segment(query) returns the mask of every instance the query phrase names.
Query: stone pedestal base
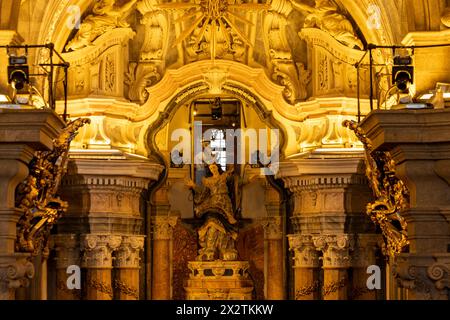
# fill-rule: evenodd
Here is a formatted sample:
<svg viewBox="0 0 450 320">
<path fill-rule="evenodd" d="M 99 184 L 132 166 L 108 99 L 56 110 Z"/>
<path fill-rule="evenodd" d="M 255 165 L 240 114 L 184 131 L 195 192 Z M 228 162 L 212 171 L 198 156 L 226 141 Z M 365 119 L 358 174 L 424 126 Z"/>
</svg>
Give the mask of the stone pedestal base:
<svg viewBox="0 0 450 320">
<path fill-rule="evenodd" d="M 252 300 L 253 282 L 248 275 L 249 263 L 244 261 L 224 261 L 218 260 L 216 261 L 196 261 L 188 262 L 188 267 L 192 272 L 185 288 L 187 294 L 186 296 L 187 300 Z"/>
</svg>

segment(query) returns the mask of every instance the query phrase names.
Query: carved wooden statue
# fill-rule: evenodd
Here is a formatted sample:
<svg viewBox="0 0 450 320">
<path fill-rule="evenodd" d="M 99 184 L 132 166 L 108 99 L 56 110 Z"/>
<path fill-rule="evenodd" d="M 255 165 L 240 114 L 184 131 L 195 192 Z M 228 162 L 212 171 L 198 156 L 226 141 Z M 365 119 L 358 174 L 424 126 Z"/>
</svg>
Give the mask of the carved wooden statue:
<svg viewBox="0 0 450 320">
<path fill-rule="evenodd" d="M 194 190 L 194 211 L 196 217 L 204 217 L 206 222 L 198 229 L 199 243 L 201 247 L 197 260 L 206 261 L 213 261 L 219 259 L 228 261 L 237 260 L 237 251 L 235 247 L 235 242 L 237 238 L 237 232 L 236 227 L 237 221 L 234 216 L 233 207 L 227 184 L 227 179 L 233 175 L 233 169 L 220 174 L 217 164 L 212 164 L 208 166 L 213 176 L 202 178 L 202 188 L 198 186 L 192 181 L 187 182 L 187 186 Z"/>
</svg>

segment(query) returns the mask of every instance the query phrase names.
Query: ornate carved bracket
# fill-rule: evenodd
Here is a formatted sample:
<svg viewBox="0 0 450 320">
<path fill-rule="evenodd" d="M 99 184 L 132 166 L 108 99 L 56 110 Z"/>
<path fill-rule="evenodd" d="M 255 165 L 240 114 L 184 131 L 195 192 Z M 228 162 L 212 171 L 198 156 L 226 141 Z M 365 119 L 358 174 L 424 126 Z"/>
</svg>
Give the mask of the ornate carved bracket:
<svg viewBox="0 0 450 320">
<path fill-rule="evenodd" d="M 370 185 L 377 199 L 373 202 L 367 205 L 367 213 L 373 222 L 381 228 L 384 240 L 384 244 L 382 248 L 384 254 L 393 257 L 402 252 L 403 248 L 409 244 L 407 237 L 407 223 L 400 213 L 409 207 L 409 192 L 406 186 L 401 180 L 396 177 L 396 165 L 391 155 L 387 152 L 373 150 L 372 143 L 367 137 L 363 131 L 356 122 L 346 120 L 342 125 L 353 131 L 364 146 L 365 150 L 366 175 L 370 183 Z"/>
<path fill-rule="evenodd" d="M 49 151 L 39 151 L 32 160 L 29 165 L 29 176 L 17 187 L 16 194 L 16 206 L 24 211 L 17 225 L 17 230 L 16 251 L 21 252 L 31 252 L 37 254 L 41 250 L 47 247 L 48 238 L 52 227 L 67 209 L 67 203 L 63 201 L 56 195 L 62 178 L 65 173 L 67 167 L 70 144 L 77 134 L 79 128 L 90 122 L 90 119 L 78 119 L 69 123 L 59 136 L 53 140 L 53 150 Z"/>
</svg>

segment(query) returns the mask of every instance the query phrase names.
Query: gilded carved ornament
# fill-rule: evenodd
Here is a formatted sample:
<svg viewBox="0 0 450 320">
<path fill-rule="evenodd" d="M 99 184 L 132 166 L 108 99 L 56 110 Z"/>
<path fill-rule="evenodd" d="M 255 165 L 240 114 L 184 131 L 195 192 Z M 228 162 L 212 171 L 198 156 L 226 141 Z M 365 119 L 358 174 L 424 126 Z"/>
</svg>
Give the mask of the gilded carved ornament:
<svg viewBox="0 0 450 320">
<path fill-rule="evenodd" d="M 340 11 L 337 5 L 331 0 L 316 0 L 314 7 L 297 0 L 290 0 L 294 9 L 298 10 L 306 15 L 304 26 L 304 28 L 318 28 L 330 34 L 333 38 L 351 48 L 357 48 L 361 50 L 364 49 L 364 45 L 358 37 L 350 20 L 342 13 Z"/>
<path fill-rule="evenodd" d="M 51 229 L 56 222 L 67 209 L 67 203 L 63 201 L 56 195 L 62 178 L 65 172 L 67 167 L 70 144 L 77 134 L 79 129 L 87 123 L 91 123 L 89 119 L 78 119 L 71 122 L 64 128 L 59 137 L 53 140 L 53 150 L 49 151 L 38 151 L 29 164 L 29 176 L 17 187 L 16 194 L 16 206 L 24 211 L 17 225 L 17 230 L 16 251 L 21 252 L 29 252 L 37 254 L 46 248 Z"/>
<path fill-rule="evenodd" d="M 136 4 L 137 0 L 131 0 L 119 7 L 116 6 L 116 0 L 105 0 L 96 2 L 92 10 L 92 14 L 88 15 L 84 20 L 74 38 L 66 45 L 65 49 L 66 51 L 77 50 L 90 45 L 96 38 L 110 30 L 117 28 L 124 28 L 130 26 L 126 21 L 126 19 L 131 12 L 132 7 Z"/>
<path fill-rule="evenodd" d="M 397 256 L 409 243 L 407 236 L 407 223 L 400 213 L 409 207 L 409 192 L 406 186 L 401 180 L 396 177 L 396 167 L 391 155 L 387 152 L 373 150 L 372 143 L 361 129 L 356 122 L 345 120 L 343 125 L 353 131 L 363 144 L 365 149 L 366 176 L 377 199 L 373 202 L 368 204 L 366 208 L 368 214 L 372 221 L 380 227 L 384 238 L 383 253 L 388 256 L 393 257 Z"/>
</svg>

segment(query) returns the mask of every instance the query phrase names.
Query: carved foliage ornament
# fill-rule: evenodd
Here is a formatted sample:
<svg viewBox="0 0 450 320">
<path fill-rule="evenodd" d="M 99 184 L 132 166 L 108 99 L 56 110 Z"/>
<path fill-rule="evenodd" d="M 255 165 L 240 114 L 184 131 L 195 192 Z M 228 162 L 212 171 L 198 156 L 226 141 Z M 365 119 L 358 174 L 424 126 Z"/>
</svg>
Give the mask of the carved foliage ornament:
<svg viewBox="0 0 450 320">
<path fill-rule="evenodd" d="M 31 252 L 36 254 L 41 250 L 47 247 L 47 243 L 50 231 L 59 218 L 67 209 L 67 203 L 61 200 L 56 194 L 67 166 L 70 144 L 77 134 L 78 130 L 87 123 L 91 123 L 89 119 L 78 119 L 69 123 L 63 130 L 59 137 L 53 140 L 53 150 L 49 151 L 38 151 L 29 164 L 29 176 L 17 187 L 16 194 L 16 207 L 22 209 L 23 213 L 17 225 L 17 230 L 16 251 L 21 252 Z"/>
<path fill-rule="evenodd" d="M 403 182 L 395 176 L 395 163 L 389 152 L 373 151 L 372 143 L 355 121 L 346 121 L 342 124 L 346 127 L 354 131 L 359 140 L 363 143 L 365 150 L 366 176 L 377 199 L 373 202 L 367 205 L 367 213 L 370 217 L 372 221 L 380 227 L 384 238 L 383 250 L 383 254 L 393 257 L 402 252 L 403 248 L 409 244 L 407 237 L 407 223 L 400 213 L 409 207 L 409 191 Z"/>
</svg>

